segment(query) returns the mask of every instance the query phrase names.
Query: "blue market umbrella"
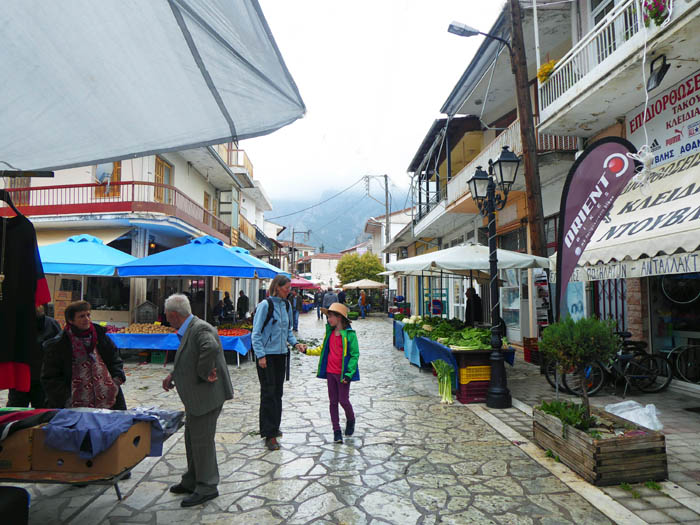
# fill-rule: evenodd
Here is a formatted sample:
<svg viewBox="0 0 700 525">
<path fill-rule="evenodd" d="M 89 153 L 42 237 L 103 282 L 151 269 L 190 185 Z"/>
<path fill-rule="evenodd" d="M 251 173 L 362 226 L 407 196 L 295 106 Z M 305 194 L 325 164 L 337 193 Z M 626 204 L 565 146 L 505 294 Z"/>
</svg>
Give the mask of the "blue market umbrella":
<svg viewBox="0 0 700 525">
<path fill-rule="evenodd" d="M 267 277 L 273 272 L 263 262 L 249 255 L 235 252 L 224 246 L 222 241 L 210 236 L 204 236 L 199 238 L 191 240 L 188 244 L 145 257 L 120 266 L 118 270 L 119 275 L 125 277 L 207 276 L 233 277 L 244 278 Z"/>
<path fill-rule="evenodd" d="M 98 276 L 114 276 L 116 267 L 137 260 L 133 256 L 111 247 L 105 245 L 101 239 L 87 234 L 83 234 L 70 237 L 65 241 L 39 247 L 39 251 L 45 274 L 68 274 Z"/>
<path fill-rule="evenodd" d="M 292 278 L 290 274 L 273 265 L 266 262 L 251 255 L 249 251 L 243 248 L 237 247 L 232 247 L 231 250 L 255 264 L 260 265 L 268 270 L 268 272 L 258 273 L 258 277 L 263 278 L 274 278 L 276 275 L 281 274 L 290 278 Z"/>
</svg>

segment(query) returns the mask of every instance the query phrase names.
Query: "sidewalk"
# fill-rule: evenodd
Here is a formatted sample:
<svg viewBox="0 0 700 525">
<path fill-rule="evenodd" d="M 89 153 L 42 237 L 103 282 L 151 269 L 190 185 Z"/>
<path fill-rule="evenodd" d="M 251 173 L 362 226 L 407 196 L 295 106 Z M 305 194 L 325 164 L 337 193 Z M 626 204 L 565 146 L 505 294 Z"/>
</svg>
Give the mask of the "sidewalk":
<svg viewBox="0 0 700 525">
<path fill-rule="evenodd" d="M 647 523 L 700 523 L 700 413 L 685 410 L 689 408 L 700 407 L 700 395 L 674 389 L 672 382 L 671 389 L 655 394 L 645 394 L 633 391 L 625 398 L 644 404 L 654 404 L 664 425 L 668 462 L 669 480 L 660 484 L 661 491 L 648 488 L 643 484 L 633 485 L 626 490 L 618 486 L 596 488 L 589 485 L 593 490 L 590 502 L 597 506 L 595 492 L 600 496 L 602 492 Z M 507 426 L 528 441 L 532 441 L 532 407 L 545 400 L 554 398 L 555 392 L 539 372 L 539 367 L 517 359 L 514 368 L 508 367 L 508 383 L 513 399 L 513 408 L 504 410 L 490 409 L 483 406 L 484 412 Z M 593 405 L 602 407 L 608 404 L 623 401 L 622 395 L 616 395 L 611 386 L 607 386 L 590 400 Z M 575 399 L 577 397 L 560 393 L 560 398 Z"/>
</svg>

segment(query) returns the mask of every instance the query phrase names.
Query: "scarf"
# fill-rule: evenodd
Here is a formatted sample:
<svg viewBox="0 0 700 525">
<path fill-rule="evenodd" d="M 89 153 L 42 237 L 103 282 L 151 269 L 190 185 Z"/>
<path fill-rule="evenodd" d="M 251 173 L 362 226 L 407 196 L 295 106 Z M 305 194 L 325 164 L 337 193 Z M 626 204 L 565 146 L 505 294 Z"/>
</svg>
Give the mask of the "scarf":
<svg viewBox="0 0 700 525">
<path fill-rule="evenodd" d="M 81 331 L 71 324 L 65 332 L 68 336 L 71 344 L 72 350 L 71 407 L 111 408 L 115 403 L 119 390 L 119 386 L 115 384 L 105 364 L 96 348 L 97 344 L 97 335 L 95 327 L 91 324 L 89 330 Z"/>
</svg>

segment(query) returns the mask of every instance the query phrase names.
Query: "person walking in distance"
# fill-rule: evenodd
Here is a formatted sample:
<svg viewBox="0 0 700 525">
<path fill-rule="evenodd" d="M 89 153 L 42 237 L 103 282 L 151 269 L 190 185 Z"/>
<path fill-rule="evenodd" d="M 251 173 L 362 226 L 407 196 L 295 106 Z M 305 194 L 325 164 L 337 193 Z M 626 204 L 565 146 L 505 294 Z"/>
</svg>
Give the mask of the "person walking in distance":
<svg viewBox="0 0 700 525">
<path fill-rule="evenodd" d="M 338 302 L 338 296 L 330 286 L 324 295 L 322 305 L 322 309 L 328 309 L 333 303 Z"/>
<path fill-rule="evenodd" d="M 296 289 L 292 289 L 291 298 L 290 302 L 292 307 L 293 323 L 293 331 L 298 333 L 299 316 L 303 309 L 303 299 Z"/>
<path fill-rule="evenodd" d="M 237 301 L 237 316 L 239 320 L 245 319 L 249 310 L 249 298 L 245 294 L 242 289 L 239 293 L 239 297 Z"/>
<path fill-rule="evenodd" d="M 364 290 L 360 291 L 359 303 L 360 311 L 362 319 L 366 317 L 368 302 L 366 294 Z"/>
<path fill-rule="evenodd" d="M 300 351 L 306 351 L 306 345 L 298 343 L 292 329 L 293 316 L 291 306 L 287 299 L 291 289 L 291 279 L 277 274 L 270 286 L 270 296 L 257 305 L 253 322 L 252 343 L 257 363 L 257 372 L 260 385 L 260 397 L 259 420 L 260 435 L 264 438 L 266 447 L 270 450 L 278 450 L 280 446 L 277 440 L 282 435 L 280 431 L 283 389 L 286 370 L 288 378 L 289 353 L 288 344 L 292 345 Z"/>
<path fill-rule="evenodd" d="M 320 290 L 317 290 L 314 295 L 314 305 L 316 309 L 317 315 L 317 320 L 321 319 L 322 315 L 321 311 L 324 293 Z"/>
<path fill-rule="evenodd" d="M 217 421 L 225 401 L 233 398 L 233 390 L 221 343 L 216 329 L 206 322 L 192 315 L 189 300 L 183 294 L 173 294 L 165 300 L 165 311 L 168 322 L 176 329 L 180 344 L 176 354 L 173 370 L 163 381 L 163 389 L 168 391 L 175 387 L 185 409 L 185 441 L 187 468 L 179 483 L 170 487 L 170 492 L 177 494 L 189 494 L 181 503 L 181 507 L 191 507 L 218 497 L 219 476 L 216 453 L 215 438 Z"/>
</svg>

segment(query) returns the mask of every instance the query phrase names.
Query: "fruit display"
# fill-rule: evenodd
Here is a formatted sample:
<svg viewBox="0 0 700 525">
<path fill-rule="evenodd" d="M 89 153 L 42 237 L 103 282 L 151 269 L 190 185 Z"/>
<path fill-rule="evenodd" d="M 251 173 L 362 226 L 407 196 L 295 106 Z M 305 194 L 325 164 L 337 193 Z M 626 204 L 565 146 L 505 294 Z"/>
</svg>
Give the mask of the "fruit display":
<svg viewBox="0 0 700 525">
<path fill-rule="evenodd" d="M 134 323 L 125 328 L 120 329 L 117 333 L 124 334 L 122 333 L 135 334 L 165 334 L 174 333 L 177 331 L 173 328 L 160 325 L 144 323 Z"/>
<path fill-rule="evenodd" d="M 241 328 L 231 328 L 225 329 L 219 328 L 218 332 L 219 336 L 229 336 L 238 337 L 246 335 L 250 333 L 250 330 Z"/>
<path fill-rule="evenodd" d="M 253 329 L 252 322 L 241 321 L 236 323 L 224 323 L 219 326 L 219 330 L 240 329 L 244 329 L 250 331 Z"/>
<path fill-rule="evenodd" d="M 118 327 L 114 325 L 108 324 L 104 325 L 102 325 L 105 329 L 107 334 L 108 333 L 119 333 L 121 329 Z"/>
</svg>

